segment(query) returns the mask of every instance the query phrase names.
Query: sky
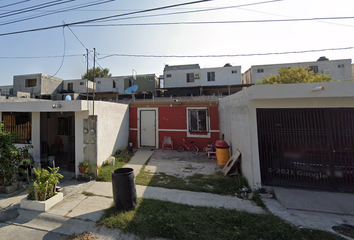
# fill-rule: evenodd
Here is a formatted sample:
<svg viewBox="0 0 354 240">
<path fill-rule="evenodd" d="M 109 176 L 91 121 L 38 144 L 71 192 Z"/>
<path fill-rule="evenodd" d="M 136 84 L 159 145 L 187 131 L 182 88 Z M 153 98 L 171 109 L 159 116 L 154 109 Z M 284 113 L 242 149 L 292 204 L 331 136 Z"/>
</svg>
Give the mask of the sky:
<svg viewBox="0 0 354 240">
<path fill-rule="evenodd" d="M 0 86 L 12 85 L 14 75 L 43 73 L 65 79 L 79 79 L 86 71 L 86 48 L 90 50 L 89 67 L 93 67 L 93 48 L 96 49 L 96 66 L 108 68 L 113 76 L 131 75 L 133 70 L 140 74 L 149 74 L 154 73 L 158 76 L 163 74 L 164 65 L 199 64 L 201 68 L 221 67 L 227 63 L 236 66 L 241 66 L 243 73 L 252 65 L 315 61 L 321 56 L 325 56 L 329 59 L 352 59 L 354 55 L 354 0 L 212 0 L 141 13 L 134 12 L 195 1 L 192 0 L 37 0 L 0 0 L 0 59 L 1 69 Z M 262 20 L 333 18 L 348 17 L 347 19 L 329 19 L 323 20 L 266 22 Z M 332 49 L 349 48 L 344 50 L 283 54 L 255 55 L 250 54 L 276 53 Z M 78 22 L 117 15 L 128 13 L 125 17 L 108 18 L 104 21 L 95 21 L 83 24 L 71 24 Z M 32 30 L 52 26 L 59 27 L 38 31 L 15 33 L 24 30 Z M 128 24 L 118 26 L 113 24 Z M 63 24 L 70 25 L 63 28 Z"/>
</svg>

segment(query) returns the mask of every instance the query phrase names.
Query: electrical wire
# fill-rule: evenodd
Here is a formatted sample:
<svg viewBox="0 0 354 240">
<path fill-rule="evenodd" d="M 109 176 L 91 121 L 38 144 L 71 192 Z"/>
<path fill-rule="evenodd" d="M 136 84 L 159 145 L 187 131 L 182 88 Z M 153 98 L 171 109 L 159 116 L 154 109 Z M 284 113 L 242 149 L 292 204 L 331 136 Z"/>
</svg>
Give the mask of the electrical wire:
<svg viewBox="0 0 354 240">
<path fill-rule="evenodd" d="M 5 13 L 0 14 L 1 18 L 11 16 L 28 12 L 35 10 L 41 9 L 54 6 L 61 4 L 62 4 L 75 1 L 77 0 L 56 0 L 47 3 L 39 4 L 34 6 L 28 7 L 21 9 L 12 11 Z M 6 16 L 3 16 L 4 15 Z"/>
<path fill-rule="evenodd" d="M 63 35 L 63 43 L 64 43 L 62 60 L 60 65 L 59 68 L 53 76 L 52 74 L 52 77 L 56 76 L 56 75 L 61 69 L 62 68 L 65 57 L 66 45 L 65 34 L 65 30 L 64 32 L 65 28 L 65 25 L 63 25 L 62 33 Z"/>
<path fill-rule="evenodd" d="M 252 20 L 230 21 L 205 21 L 183 22 L 171 22 L 149 23 L 133 23 L 127 24 L 129 23 L 123 24 L 96 24 L 78 25 L 73 26 L 75 27 L 92 27 L 113 26 L 150 26 L 171 25 L 181 25 L 214 24 L 228 24 L 249 23 L 261 23 L 282 22 L 289 22 L 308 21 L 329 20 L 343 20 L 354 19 L 354 16 L 348 16 L 344 17 L 333 17 L 311 18 L 289 19 L 272 19 L 256 20 Z"/>
<path fill-rule="evenodd" d="M 212 58 L 233 57 L 241 57 L 260 56 L 275 55 L 296 54 L 304 53 L 317 52 L 332 51 L 347 50 L 354 49 L 354 47 L 344 47 L 340 48 L 336 48 L 318 49 L 306 50 L 292 51 L 280 52 L 258 53 L 237 54 L 217 55 L 157 55 L 135 54 L 99 54 L 102 55 L 107 55 L 98 59 L 100 60 L 112 57 L 132 57 L 153 58 Z"/>
<path fill-rule="evenodd" d="M 123 18 L 113 19 L 98 21 L 96 22 L 105 22 L 110 21 L 123 20 L 141 18 L 151 17 L 162 16 L 168 16 L 182 14 L 195 13 L 211 11 L 222 10 L 236 8 L 264 4 L 272 3 L 276 2 L 285 1 L 283 0 L 269 0 L 271 1 L 266 1 L 251 3 L 233 6 L 231 6 L 212 8 L 202 9 L 190 11 L 184 11 L 169 13 L 158 14 L 139 16 Z"/>
<path fill-rule="evenodd" d="M 0 7 L 1 8 L 3 8 L 11 6 L 20 4 L 26 2 L 27 2 L 31 0 L 24 0 L 24 1 L 13 3 L 1 6 Z"/>
<path fill-rule="evenodd" d="M 334 51 L 349 50 L 354 49 L 354 47 L 344 47 L 340 48 L 336 48 L 318 49 L 307 50 L 293 51 L 281 52 L 259 53 L 236 54 L 220 55 L 157 55 L 135 54 L 98 54 L 101 55 L 107 55 L 97 59 L 101 60 L 112 57 L 134 57 L 157 58 L 163 58 L 161 57 L 168 58 L 210 58 L 233 57 L 249 57 L 256 56 L 273 55 L 296 54 L 314 52 Z M 59 58 L 64 56 L 60 55 L 56 56 L 18 56 L 12 57 L 10 56 L 0 57 L 0 59 L 29 59 L 36 58 L 34 59 L 41 58 Z M 86 56 L 86 54 L 75 54 L 71 55 L 65 55 L 65 57 L 79 57 Z M 91 55 L 90 53 L 91 57 L 94 57 Z M 92 58 L 89 60 L 93 60 Z"/>
<path fill-rule="evenodd" d="M 197 0 L 197 1 L 182 3 L 178 4 L 170 5 L 154 8 L 147 9 L 139 11 L 121 14 L 92 19 L 75 22 L 66 24 L 66 26 L 70 26 L 74 25 L 81 24 L 98 21 L 101 20 L 108 19 L 120 16 L 124 16 L 142 13 L 150 12 L 165 9 L 171 8 L 188 5 L 196 4 L 205 2 L 214 1 L 212 0 Z M 55 26 L 51 26 L 33 29 L 24 30 L 20 31 L 10 32 L 0 34 L 0 38 L 2 36 L 6 36 L 10 35 L 19 34 L 23 33 L 40 31 L 52 29 L 62 27 L 62 25 L 53 25 Z"/>
<path fill-rule="evenodd" d="M 115 1 L 117 0 L 108 0 L 104 1 L 100 0 L 93 3 L 77 5 L 70 8 L 64 8 L 62 9 L 49 11 L 49 13 L 44 14 L 40 14 L 32 15 L 28 17 L 22 18 L 20 18 L 13 20 L 5 22 L 1 22 L 0 25 L 1 26 L 7 25 L 15 23 L 29 20 L 47 16 L 52 15 L 59 13 L 71 11 L 78 9 L 95 6 L 98 5 L 104 4 L 110 2 Z"/>
</svg>

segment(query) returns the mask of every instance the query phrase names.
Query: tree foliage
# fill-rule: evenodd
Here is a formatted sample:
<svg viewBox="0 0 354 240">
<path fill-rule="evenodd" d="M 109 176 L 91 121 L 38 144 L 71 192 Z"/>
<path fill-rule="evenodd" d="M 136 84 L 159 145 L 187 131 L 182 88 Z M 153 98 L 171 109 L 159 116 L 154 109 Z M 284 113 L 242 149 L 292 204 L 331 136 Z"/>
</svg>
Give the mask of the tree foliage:
<svg viewBox="0 0 354 240">
<path fill-rule="evenodd" d="M 101 69 L 100 67 L 96 67 L 95 70 L 95 78 L 111 77 L 112 75 L 113 74 L 109 73 L 109 69 L 107 68 Z M 93 81 L 93 76 L 94 68 L 92 68 L 88 70 L 88 79 L 87 77 L 87 73 L 86 73 L 80 77 L 82 77 L 82 79 L 87 79 L 91 81 Z"/>
<path fill-rule="evenodd" d="M 294 67 L 290 68 L 282 68 L 278 70 L 279 75 L 271 75 L 269 78 L 263 77 L 262 81 L 257 83 L 258 84 L 281 84 L 302 83 L 323 82 L 328 82 L 332 80 L 331 76 L 329 76 L 322 74 L 315 73 L 308 67 L 305 68 L 301 67 Z"/>
</svg>

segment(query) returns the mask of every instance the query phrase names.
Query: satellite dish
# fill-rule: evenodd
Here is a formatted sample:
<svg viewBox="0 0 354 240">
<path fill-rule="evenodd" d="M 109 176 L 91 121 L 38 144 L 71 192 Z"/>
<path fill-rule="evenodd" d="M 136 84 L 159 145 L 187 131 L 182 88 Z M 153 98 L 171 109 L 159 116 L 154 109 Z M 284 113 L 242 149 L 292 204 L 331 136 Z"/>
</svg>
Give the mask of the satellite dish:
<svg viewBox="0 0 354 240">
<path fill-rule="evenodd" d="M 73 98 L 69 95 L 66 95 L 65 97 L 65 101 L 71 101 L 72 99 Z"/>
<path fill-rule="evenodd" d="M 136 92 L 138 89 L 138 85 L 134 85 L 128 88 L 124 91 L 126 94 L 132 94 L 136 93 Z"/>
</svg>

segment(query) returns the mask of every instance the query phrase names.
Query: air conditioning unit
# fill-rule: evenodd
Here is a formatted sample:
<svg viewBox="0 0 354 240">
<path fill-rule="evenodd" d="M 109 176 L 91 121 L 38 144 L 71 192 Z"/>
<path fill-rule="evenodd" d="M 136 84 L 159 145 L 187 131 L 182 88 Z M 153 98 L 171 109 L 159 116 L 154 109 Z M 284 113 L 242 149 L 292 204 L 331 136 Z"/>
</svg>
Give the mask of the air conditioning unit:
<svg viewBox="0 0 354 240">
<path fill-rule="evenodd" d="M 323 74 L 326 75 L 331 75 L 331 70 L 329 69 L 327 69 L 323 71 Z"/>
<path fill-rule="evenodd" d="M 194 74 L 194 79 L 199 79 L 199 77 L 200 79 L 199 74 Z"/>
</svg>

